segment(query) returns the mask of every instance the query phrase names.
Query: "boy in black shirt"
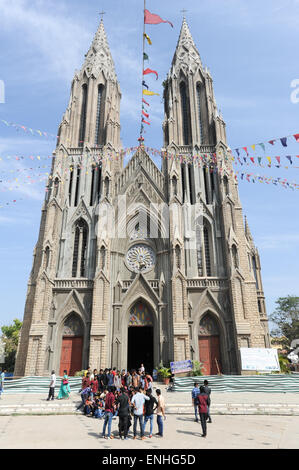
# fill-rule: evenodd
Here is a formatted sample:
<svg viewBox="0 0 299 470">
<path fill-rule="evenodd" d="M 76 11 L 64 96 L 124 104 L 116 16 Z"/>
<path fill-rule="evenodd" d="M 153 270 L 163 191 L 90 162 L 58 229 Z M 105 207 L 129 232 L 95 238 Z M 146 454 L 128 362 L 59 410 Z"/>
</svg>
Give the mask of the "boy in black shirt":
<svg viewBox="0 0 299 470">
<path fill-rule="evenodd" d="M 146 394 L 149 398 L 149 400 L 145 401 L 144 407 L 145 407 L 144 423 L 144 427 L 143 432 L 144 434 L 146 424 L 149 419 L 150 421 L 150 433 L 148 437 L 151 438 L 152 436 L 153 427 L 154 413 L 158 405 L 156 398 L 152 396 L 151 388 L 146 391 Z"/>
</svg>

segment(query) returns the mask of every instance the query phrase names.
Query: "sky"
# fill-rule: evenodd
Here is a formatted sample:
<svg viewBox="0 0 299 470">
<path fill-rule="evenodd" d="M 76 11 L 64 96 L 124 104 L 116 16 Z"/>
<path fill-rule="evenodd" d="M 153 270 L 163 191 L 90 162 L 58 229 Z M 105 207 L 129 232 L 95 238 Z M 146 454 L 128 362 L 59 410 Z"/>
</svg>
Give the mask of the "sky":
<svg viewBox="0 0 299 470">
<path fill-rule="evenodd" d="M 242 172 L 283 179 L 299 184 L 299 145 L 294 138 L 288 138 L 286 149 L 281 144 L 279 138 L 299 133 L 299 80 L 298 57 L 299 29 L 299 0 L 184 0 L 147 0 L 147 9 L 174 23 L 172 29 L 168 24 L 147 25 L 146 31 L 153 41 L 146 51 L 150 58 L 148 66 L 158 71 L 160 79 L 148 78 L 148 83 L 159 95 L 151 98 L 151 123 L 145 135 L 146 145 L 159 149 L 162 145 L 162 123 L 163 119 L 162 84 L 169 70 L 181 28 L 183 9 L 187 10 L 186 19 L 204 65 L 208 66 L 212 76 L 217 105 L 225 120 L 228 144 L 236 157 L 235 149 L 246 147 L 253 158 L 262 157 L 262 166 L 244 161 L 245 151 L 240 149 L 242 165 L 236 163 L 235 168 L 239 172 L 239 191 L 241 203 L 261 258 L 263 283 L 268 316 L 274 311 L 277 297 L 299 294 L 298 281 L 299 249 L 299 220 L 298 213 L 299 191 L 277 185 L 248 181 L 240 176 Z M 124 147 L 136 146 L 140 125 L 140 109 L 142 58 L 143 0 L 67 0 L 56 1 L 50 0 L 0 0 L 1 29 L 0 34 L 0 270 L 0 326 L 10 324 L 14 318 L 23 318 L 28 280 L 32 265 L 34 247 L 37 241 L 42 206 L 45 194 L 45 182 L 51 166 L 51 156 L 56 144 L 55 135 L 69 99 L 71 81 L 76 70 L 80 69 L 100 21 L 99 11 L 105 11 L 104 23 L 122 94 L 121 107 L 121 137 Z M 267 166 L 266 156 L 281 156 L 281 168 Z M 5 124 L 1 120 L 25 126 L 28 130 Z M 250 145 L 265 143 L 265 152 L 257 145 L 255 152 Z M 286 159 L 286 155 L 292 155 L 293 165 Z M 278 139 L 273 147 L 268 142 L 273 139 Z M 38 130 L 47 134 L 40 137 Z"/>
</svg>

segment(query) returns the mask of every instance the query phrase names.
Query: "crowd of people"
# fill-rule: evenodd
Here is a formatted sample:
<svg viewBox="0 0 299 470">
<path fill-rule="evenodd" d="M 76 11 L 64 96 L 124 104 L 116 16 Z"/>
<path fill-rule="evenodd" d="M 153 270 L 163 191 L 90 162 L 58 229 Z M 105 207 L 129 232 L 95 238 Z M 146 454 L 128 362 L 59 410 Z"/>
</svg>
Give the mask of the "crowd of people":
<svg viewBox="0 0 299 470">
<path fill-rule="evenodd" d="M 151 375 L 146 372 L 142 363 L 138 370 L 127 371 L 125 370 L 120 371 L 115 368 L 112 368 L 98 371 L 94 368 L 93 372 L 90 367 L 86 370 L 82 379 L 80 394 L 81 394 L 81 402 L 77 409 L 83 409 L 84 414 L 88 417 L 103 419 L 103 426 L 101 436 L 106 439 L 113 439 L 115 435 L 111 433 L 112 424 L 112 420 L 118 418 L 119 439 L 128 439 L 128 432 L 133 423 L 133 439 L 137 439 L 137 429 L 139 424 L 140 437 L 143 441 L 145 438 L 145 429 L 148 421 L 150 422 L 148 438 L 153 437 L 154 416 L 156 411 L 157 424 L 158 432 L 154 434 L 158 437 L 163 437 L 163 422 L 166 418 L 165 411 L 165 402 L 160 389 L 155 390 L 156 398 L 153 393 L 153 380 Z M 67 371 L 64 371 L 60 388 L 57 399 L 69 398 L 70 390 L 68 380 Z M 49 393 L 47 400 L 54 400 L 54 393 L 56 382 L 55 372 L 52 371 Z"/>
</svg>

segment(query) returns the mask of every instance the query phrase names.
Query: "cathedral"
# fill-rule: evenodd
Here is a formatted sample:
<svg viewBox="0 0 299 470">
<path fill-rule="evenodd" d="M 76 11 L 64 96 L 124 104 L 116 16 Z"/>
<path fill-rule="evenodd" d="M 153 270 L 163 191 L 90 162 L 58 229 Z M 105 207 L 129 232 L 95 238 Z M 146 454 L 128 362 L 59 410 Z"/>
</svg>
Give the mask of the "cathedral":
<svg viewBox="0 0 299 470">
<path fill-rule="evenodd" d="M 271 347 L 261 276 L 260 259 L 239 199 L 238 186 L 227 151 L 225 122 L 217 110 L 211 74 L 203 64 L 184 17 L 169 73 L 163 83 L 164 111 L 162 155 L 172 155 L 158 167 L 141 141 L 125 166 L 120 137 L 120 112 L 121 92 L 102 19 L 80 71 L 76 72 L 72 82 L 69 102 L 59 127 L 56 149 L 53 153 L 52 166 L 42 210 L 39 234 L 34 251 L 14 375 L 48 375 L 53 368 L 59 375 L 66 369 L 69 375 L 88 367 L 99 369 L 109 367 L 121 369 L 138 368 L 142 362 L 150 372 L 162 363 L 167 367 L 171 361 L 195 360 L 201 362 L 205 375 L 242 373 L 240 347 Z M 204 164 L 194 164 L 192 157 L 206 153 L 217 155 L 216 171 Z"/>
</svg>

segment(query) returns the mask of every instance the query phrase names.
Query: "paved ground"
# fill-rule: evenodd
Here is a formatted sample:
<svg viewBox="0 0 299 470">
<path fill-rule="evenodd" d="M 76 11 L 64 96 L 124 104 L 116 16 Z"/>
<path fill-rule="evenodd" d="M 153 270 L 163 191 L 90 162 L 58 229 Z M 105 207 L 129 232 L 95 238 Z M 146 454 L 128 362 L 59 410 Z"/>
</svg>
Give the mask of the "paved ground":
<svg viewBox="0 0 299 470">
<path fill-rule="evenodd" d="M 169 415 L 165 422 L 165 437 L 161 438 L 154 436 L 143 441 L 139 439 L 133 441 L 131 433 L 129 441 L 121 441 L 116 437 L 112 440 L 106 440 L 99 437 L 103 424 L 102 420 L 86 417 L 82 415 L 58 415 L 54 416 L 0 416 L 0 449 L 101 449 L 105 450 L 122 449 L 250 449 L 299 449 L 299 416 L 217 416 L 213 418 L 213 423 L 208 425 L 208 438 L 201 438 L 201 426 L 193 421 L 193 416 L 182 416 Z M 112 431 L 118 437 L 118 419 L 113 420 Z M 155 421 L 154 432 L 157 432 L 157 426 Z"/>
</svg>

